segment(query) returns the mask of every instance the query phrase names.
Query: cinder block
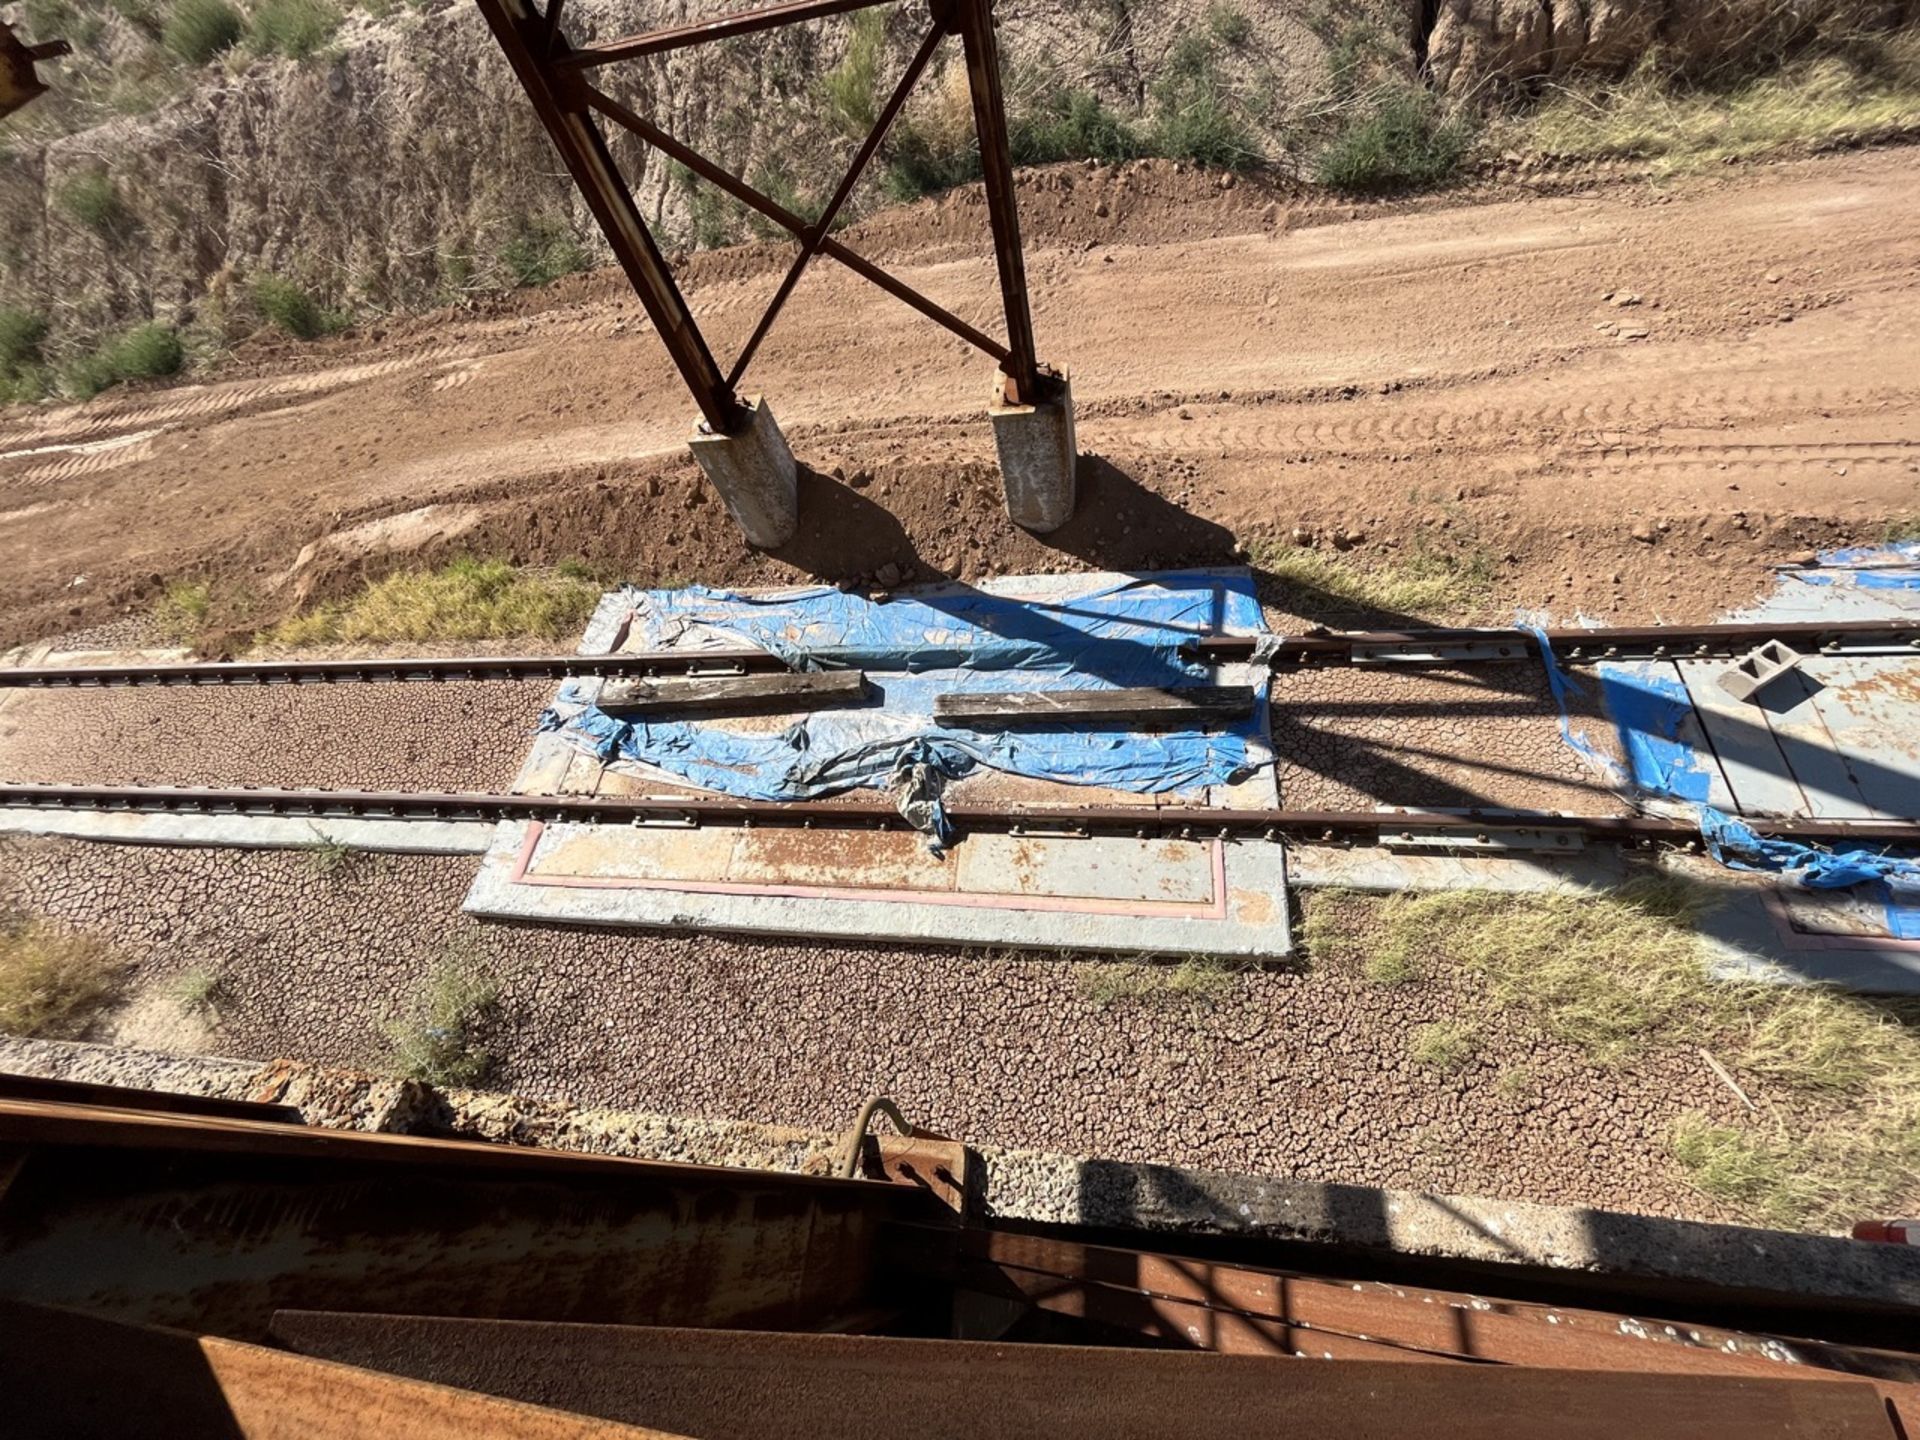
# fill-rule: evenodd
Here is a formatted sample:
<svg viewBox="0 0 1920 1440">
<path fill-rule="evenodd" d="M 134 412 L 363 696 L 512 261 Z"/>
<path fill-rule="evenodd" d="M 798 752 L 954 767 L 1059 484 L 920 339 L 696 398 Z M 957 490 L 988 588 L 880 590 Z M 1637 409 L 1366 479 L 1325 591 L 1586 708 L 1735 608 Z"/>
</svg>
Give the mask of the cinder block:
<svg viewBox="0 0 1920 1440">
<path fill-rule="evenodd" d="M 1719 686 L 1735 699 L 1743 702 L 1755 700 L 1764 689 L 1799 665 L 1802 657 L 1790 647 L 1774 639 L 1761 645 L 1718 676 Z"/>
<path fill-rule="evenodd" d="M 1057 398 L 1038 405 L 1006 404 L 1007 378 L 999 374 L 990 413 L 1009 517 L 1020 527 L 1039 534 L 1054 530 L 1071 518 L 1075 504 L 1075 472 L 1077 453 L 1070 383 L 1062 378 Z"/>
<path fill-rule="evenodd" d="M 735 434 L 718 435 L 698 425 L 690 442 L 690 452 L 751 544 L 764 549 L 776 548 L 791 539 L 797 527 L 797 471 L 790 448 L 762 397 L 744 401 L 749 419 Z"/>
</svg>

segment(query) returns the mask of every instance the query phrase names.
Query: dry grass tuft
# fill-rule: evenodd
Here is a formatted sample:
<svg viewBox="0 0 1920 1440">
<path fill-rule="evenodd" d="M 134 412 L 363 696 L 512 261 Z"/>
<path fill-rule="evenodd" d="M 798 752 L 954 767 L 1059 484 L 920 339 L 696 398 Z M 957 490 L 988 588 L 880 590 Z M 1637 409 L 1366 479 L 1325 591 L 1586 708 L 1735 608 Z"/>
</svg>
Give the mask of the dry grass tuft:
<svg viewBox="0 0 1920 1440">
<path fill-rule="evenodd" d="M 1446 1072 L 1458 1070 L 1472 1058 L 1478 1046 L 1478 1033 L 1472 1025 L 1453 1020 L 1442 1020 L 1418 1026 L 1411 1034 L 1408 1048 L 1410 1057 L 1417 1063 Z"/>
<path fill-rule="evenodd" d="M 1091 962 L 1080 974 L 1080 993 L 1101 1010 L 1129 1003 L 1164 1007 L 1183 1006 L 1207 1008 L 1226 997 L 1234 988 L 1236 977 L 1248 967 L 1244 961 L 1209 956 L 1193 956 L 1176 963 L 1156 963 L 1144 960 Z"/>
<path fill-rule="evenodd" d="M 1656 175 L 1679 173 L 1729 161 L 1920 126 L 1920 36 L 1905 33 L 1876 44 L 1865 59 L 1831 56 L 1798 63 L 1731 87 L 1679 87 L 1661 73 L 1656 60 L 1644 64 L 1619 86 L 1599 92 L 1564 91 L 1526 123 L 1527 143 L 1536 150 L 1560 156 L 1626 157 L 1651 160 Z"/>
<path fill-rule="evenodd" d="M 22 1036 L 74 1038 L 84 1034 L 96 1015 L 118 997 L 125 966 L 101 940 L 58 930 L 36 919 L 0 916 L 0 1030 Z"/>
<path fill-rule="evenodd" d="M 576 632 L 591 614 L 601 595 L 600 586 L 578 575 L 520 570 L 503 561 L 461 558 L 436 571 L 399 574 L 370 585 L 356 598 L 283 622 L 258 637 L 263 646 L 292 648 L 339 642 L 379 643 L 563 637 Z"/>
<path fill-rule="evenodd" d="M 1793 1113 L 1766 1106 L 1747 1123 L 1728 1127 L 1691 1112 L 1674 1128 L 1672 1152 L 1699 1188 L 1761 1222 L 1783 1226 L 1840 1224 L 1861 1215 L 1887 1213 L 1920 1197 L 1920 1013 L 1818 987 L 1766 985 L 1712 978 L 1693 926 L 1710 901 L 1696 886 L 1664 876 L 1634 883 L 1611 895 L 1506 895 L 1481 892 L 1400 893 L 1383 899 L 1333 893 L 1313 897 L 1302 934 L 1316 958 L 1353 967 L 1415 967 L 1432 976 L 1451 966 L 1478 975 L 1493 1006 L 1523 1015 L 1547 1035 L 1571 1045 L 1600 1065 L 1617 1065 L 1652 1051 L 1706 1048 L 1733 1071 L 1778 1087 Z M 1823 1118 L 1810 1130 L 1803 1117 L 1809 1109 Z"/>
<path fill-rule="evenodd" d="M 1492 555 L 1476 546 L 1450 551 L 1418 545 L 1406 559 L 1364 567 L 1320 549 L 1270 542 L 1255 546 L 1254 564 L 1283 589 L 1286 607 L 1309 618 L 1382 613 L 1447 620 L 1469 614 L 1491 595 L 1495 573 Z"/>
<path fill-rule="evenodd" d="M 401 1076 L 439 1086 L 470 1086 L 480 1083 L 492 1069 L 493 1055 L 479 1043 L 476 1032 L 498 1011 L 499 982 L 472 958 L 449 953 L 434 966 L 406 1013 L 390 1021 L 385 1029 L 392 1051 L 392 1069 Z"/>
</svg>

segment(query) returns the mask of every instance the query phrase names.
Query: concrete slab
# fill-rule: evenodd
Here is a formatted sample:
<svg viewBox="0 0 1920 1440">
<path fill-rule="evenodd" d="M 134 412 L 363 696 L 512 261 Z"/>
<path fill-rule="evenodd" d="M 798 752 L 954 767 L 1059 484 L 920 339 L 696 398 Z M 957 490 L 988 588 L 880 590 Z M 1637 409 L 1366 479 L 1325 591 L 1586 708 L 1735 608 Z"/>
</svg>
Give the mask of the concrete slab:
<svg viewBox="0 0 1920 1440">
<path fill-rule="evenodd" d="M 1059 528 L 1072 516 L 1075 507 L 1077 448 L 1070 382 L 1061 380 L 1058 399 L 1037 406 L 1006 403 L 1007 377 L 996 374 L 994 398 L 989 410 L 1009 516 L 1020 527 L 1039 534 Z"/>
<path fill-rule="evenodd" d="M 189 847 L 208 846 L 249 849 L 311 849 L 334 844 L 365 851 L 422 854 L 484 854 L 494 835 L 493 823 L 426 820 L 146 814 L 0 808 L 0 834 L 73 838 L 116 843 Z"/>
<path fill-rule="evenodd" d="M 1285 854 L 1278 844 L 1099 837 L 983 834 L 966 838 L 946 856 L 933 856 L 921 835 L 905 831 L 696 828 L 670 825 L 610 827 L 508 823 L 497 831 L 464 907 L 476 915 L 557 923 L 701 928 L 744 933 L 793 934 L 1119 952 L 1278 956 L 1290 952 Z M 1057 783 L 982 769 L 951 784 L 946 794 L 952 803 L 1042 806 L 1111 803 L 1193 808 L 1262 807 L 1278 803 L 1270 745 L 1262 740 L 1249 745 L 1255 771 L 1239 783 L 1157 796 Z M 514 786 L 520 792 L 660 796 L 700 793 L 679 777 L 630 760 L 604 764 L 553 732 L 536 736 Z M 1099 574 L 1005 577 L 978 586 L 995 594 L 1051 604 L 1111 586 L 1126 577 Z M 634 635 L 628 602 L 610 594 L 590 621 L 582 653 L 660 646 L 659 639 Z M 670 648 L 738 645 L 735 640 L 689 632 L 670 641 Z M 1222 668 L 1222 684 L 1252 684 L 1262 677 L 1245 665 Z M 737 722 L 783 727 L 790 717 L 771 715 Z M 917 594 L 961 593 L 972 587 L 938 586 Z M 880 797 L 864 790 L 843 797 L 852 802 Z"/>
<path fill-rule="evenodd" d="M 964 839 L 943 858 L 931 855 L 922 837 L 905 832 L 632 828 L 502 824 L 463 906 L 470 913 L 500 919 L 1043 948 L 1127 953 L 1196 953 L 1258 957 L 1285 955 L 1290 949 L 1284 847 L 1258 842 L 978 836 Z"/>
<path fill-rule="evenodd" d="M 764 549 L 776 548 L 791 539 L 797 527 L 797 468 L 787 443 L 764 400 L 754 397 L 744 401 L 749 417 L 738 433 L 720 435 L 697 429 L 690 441 L 690 452 L 751 544 Z"/>
</svg>

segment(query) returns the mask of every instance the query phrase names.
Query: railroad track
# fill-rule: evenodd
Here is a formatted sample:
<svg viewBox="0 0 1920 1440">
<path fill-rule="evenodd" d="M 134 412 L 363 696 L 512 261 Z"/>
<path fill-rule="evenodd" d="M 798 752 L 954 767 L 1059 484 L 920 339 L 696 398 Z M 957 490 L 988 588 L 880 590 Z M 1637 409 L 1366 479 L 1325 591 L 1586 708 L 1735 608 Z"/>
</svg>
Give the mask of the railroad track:
<svg viewBox="0 0 1920 1440">
<path fill-rule="evenodd" d="M 1618 627 L 1535 631 L 1517 628 L 1423 629 L 1400 631 L 1309 631 L 1298 635 L 1206 637 L 1192 642 L 1183 652 L 1198 660 L 1224 664 L 1262 658 L 1276 667 L 1335 664 L 1382 666 L 1449 665 L 1510 662 L 1540 656 L 1542 636 L 1558 662 L 1577 664 L 1615 660 L 1735 657 L 1768 640 L 1780 640 L 1807 654 L 1920 653 L 1920 620 L 1869 620 L 1849 622 L 1754 622 L 1694 627 Z M 788 670 L 782 658 L 759 649 L 567 655 L 220 662 L 0 668 L 0 688 L 47 689 L 497 681 L 581 677 L 718 676 Z M 818 657 L 832 663 L 832 651 Z"/>
<path fill-rule="evenodd" d="M 914 828 L 889 803 L 878 801 L 752 801 L 718 797 L 552 796 L 467 792 L 0 784 L 0 809 L 189 815 L 475 821 L 538 820 L 638 825 L 907 830 Z M 1691 819 L 1645 815 L 1579 816 L 1493 809 L 1454 810 L 1405 808 L 1362 811 L 1263 809 L 1232 810 L 1144 806 L 949 806 L 946 815 L 958 831 L 1046 835 L 1120 834 L 1144 838 L 1229 839 L 1360 845 L 1426 841 L 1467 847 L 1496 845 L 1523 836 L 1567 847 L 1594 840 L 1635 848 L 1699 845 L 1702 831 Z M 1742 819 L 1763 837 L 1843 845 L 1920 843 L 1920 822 L 1906 820 Z"/>
</svg>

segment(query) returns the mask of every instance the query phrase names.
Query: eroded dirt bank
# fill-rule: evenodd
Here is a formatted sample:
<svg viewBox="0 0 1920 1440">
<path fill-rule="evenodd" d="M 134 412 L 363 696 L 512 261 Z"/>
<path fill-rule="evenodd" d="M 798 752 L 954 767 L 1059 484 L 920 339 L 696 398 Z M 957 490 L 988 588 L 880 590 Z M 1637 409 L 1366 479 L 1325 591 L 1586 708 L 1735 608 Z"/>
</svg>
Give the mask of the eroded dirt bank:
<svg viewBox="0 0 1920 1440">
<path fill-rule="evenodd" d="M 172 578 L 205 577 L 260 619 L 393 566 L 469 550 L 540 562 L 582 555 L 633 579 L 761 583 L 811 576 L 859 579 L 891 564 L 922 576 L 1225 560 L 1302 531 L 1365 565 L 1441 550 L 1481 569 L 1484 610 L 1704 619 L 1765 581 L 1764 564 L 1828 542 L 1874 538 L 1920 506 L 1920 158 L 1892 151 L 1808 162 L 1664 191 L 1624 183 L 1557 198 L 1428 209 L 1293 227 L 1282 207 L 1166 165 L 1060 168 L 1026 177 L 1035 316 L 1044 356 L 1073 370 L 1085 462 L 1080 515 L 1044 541 L 1013 530 L 1001 513 L 984 410 L 988 363 L 884 294 L 829 264 L 810 272 L 755 364 L 748 387 L 768 395 L 806 466 L 802 534 L 776 555 L 744 548 L 680 446 L 692 410 L 638 308 L 603 271 L 475 317 L 444 313 L 300 350 L 261 354 L 230 379 L 9 416 L 0 426 L 0 639 L 14 642 L 144 611 Z M 862 245 L 967 318 L 992 327 L 995 301 L 975 197 L 963 193 L 880 217 L 853 232 Z M 699 257 L 687 285 L 721 355 L 738 346 L 776 282 L 785 251 L 764 245 Z"/>
</svg>

